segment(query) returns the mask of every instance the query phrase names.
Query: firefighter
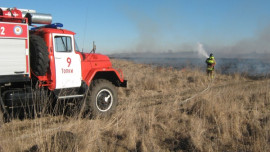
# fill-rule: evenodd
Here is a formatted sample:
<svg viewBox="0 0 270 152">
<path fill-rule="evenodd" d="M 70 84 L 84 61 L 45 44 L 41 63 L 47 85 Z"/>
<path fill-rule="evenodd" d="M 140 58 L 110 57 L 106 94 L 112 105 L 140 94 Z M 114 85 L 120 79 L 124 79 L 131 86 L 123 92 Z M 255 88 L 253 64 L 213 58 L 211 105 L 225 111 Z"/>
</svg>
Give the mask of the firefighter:
<svg viewBox="0 0 270 152">
<path fill-rule="evenodd" d="M 210 76 L 211 76 L 212 79 L 213 77 L 214 68 L 216 64 L 216 63 L 215 59 L 212 53 L 211 53 L 209 57 L 210 58 L 207 58 L 205 62 L 206 62 L 207 66 L 207 75 Z"/>
</svg>

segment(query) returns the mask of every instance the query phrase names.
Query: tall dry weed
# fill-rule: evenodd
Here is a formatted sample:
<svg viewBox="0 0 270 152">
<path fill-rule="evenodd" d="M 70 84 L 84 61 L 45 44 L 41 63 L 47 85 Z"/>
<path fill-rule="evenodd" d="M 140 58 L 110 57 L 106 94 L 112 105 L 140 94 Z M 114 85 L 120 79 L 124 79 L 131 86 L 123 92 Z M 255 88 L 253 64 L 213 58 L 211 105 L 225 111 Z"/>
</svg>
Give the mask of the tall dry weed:
<svg viewBox="0 0 270 152">
<path fill-rule="evenodd" d="M 0 146 L 6 151 L 21 151 L 33 149 L 39 149 L 42 151 L 54 151 L 63 149 L 67 151 L 270 151 L 270 136 L 269 131 L 270 127 L 270 79 L 258 80 L 249 79 L 240 75 L 221 75 L 216 73 L 214 79 L 207 77 L 206 74 L 198 69 L 190 69 L 178 70 L 171 68 L 158 67 L 150 65 L 137 64 L 122 60 L 113 60 L 113 67 L 122 69 L 128 82 L 128 88 L 119 88 L 119 100 L 116 113 L 107 119 L 90 119 L 67 115 L 63 112 L 57 116 L 49 115 L 43 115 L 39 118 L 22 120 L 15 119 L 8 123 L 4 124 L 0 131 Z M 72 142 L 71 147 L 64 146 L 68 142 Z M 63 135 L 67 140 L 62 138 Z"/>
</svg>

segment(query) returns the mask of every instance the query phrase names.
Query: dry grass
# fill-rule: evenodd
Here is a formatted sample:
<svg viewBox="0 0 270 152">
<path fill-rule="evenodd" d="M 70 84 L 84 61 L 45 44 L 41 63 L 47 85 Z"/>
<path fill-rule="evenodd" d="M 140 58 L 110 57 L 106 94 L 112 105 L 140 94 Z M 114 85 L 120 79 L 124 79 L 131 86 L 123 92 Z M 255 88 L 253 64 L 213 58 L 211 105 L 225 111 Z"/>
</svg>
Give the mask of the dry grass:
<svg viewBox="0 0 270 152">
<path fill-rule="evenodd" d="M 176 70 L 172 68 L 155 67 L 150 65 L 136 64 L 127 61 L 117 60 L 112 60 L 114 67 L 122 69 L 128 82 L 128 89 L 119 88 L 119 104 L 117 108 L 117 112 L 109 119 L 97 119 L 93 120 L 85 119 L 80 119 L 63 115 L 59 116 L 45 116 L 37 119 L 15 120 L 9 123 L 4 124 L 0 129 L 0 151 L 39 151 L 135 151 L 251 151 L 270 151 L 270 79 L 258 80 L 250 80 L 239 75 L 216 75 L 212 83 L 210 79 L 204 73 L 197 70 L 183 69 L 185 70 Z M 182 105 L 180 103 L 187 100 L 189 101 Z"/>
</svg>

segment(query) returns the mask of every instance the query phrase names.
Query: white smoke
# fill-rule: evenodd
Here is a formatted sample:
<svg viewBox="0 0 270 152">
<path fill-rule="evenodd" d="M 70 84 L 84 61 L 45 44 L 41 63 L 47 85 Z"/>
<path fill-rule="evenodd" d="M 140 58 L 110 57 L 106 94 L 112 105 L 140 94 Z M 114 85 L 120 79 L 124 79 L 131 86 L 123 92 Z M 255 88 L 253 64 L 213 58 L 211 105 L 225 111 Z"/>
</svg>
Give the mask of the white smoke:
<svg viewBox="0 0 270 152">
<path fill-rule="evenodd" d="M 198 55 L 201 56 L 208 58 L 209 57 L 208 54 L 203 47 L 203 45 L 199 42 L 198 41 L 197 46 Z"/>
</svg>

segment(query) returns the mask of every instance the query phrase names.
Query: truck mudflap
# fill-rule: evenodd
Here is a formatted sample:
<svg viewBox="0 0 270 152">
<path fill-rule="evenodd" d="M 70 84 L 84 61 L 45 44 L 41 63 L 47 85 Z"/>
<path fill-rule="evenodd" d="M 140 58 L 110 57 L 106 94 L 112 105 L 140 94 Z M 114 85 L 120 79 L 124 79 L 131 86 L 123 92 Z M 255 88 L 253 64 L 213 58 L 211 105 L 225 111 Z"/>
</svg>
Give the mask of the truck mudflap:
<svg viewBox="0 0 270 152">
<path fill-rule="evenodd" d="M 127 85 L 127 80 L 122 80 L 124 81 L 120 83 L 119 86 L 121 87 L 125 87 L 126 89 Z"/>
<path fill-rule="evenodd" d="M 124 79 L 124 76 L 123 73 L 121 69 L 117 69 L 117 70 L 115 70 L 116 73 L 119 73 L 118 76 L 120 80 L 121 81 L 119 85 L 120 87 L 125 87 L 126 88 L 127 87 L 127 80 Z M 122 81 L 121 80 L 122 80 Z"/>
</svg>

